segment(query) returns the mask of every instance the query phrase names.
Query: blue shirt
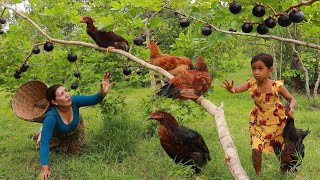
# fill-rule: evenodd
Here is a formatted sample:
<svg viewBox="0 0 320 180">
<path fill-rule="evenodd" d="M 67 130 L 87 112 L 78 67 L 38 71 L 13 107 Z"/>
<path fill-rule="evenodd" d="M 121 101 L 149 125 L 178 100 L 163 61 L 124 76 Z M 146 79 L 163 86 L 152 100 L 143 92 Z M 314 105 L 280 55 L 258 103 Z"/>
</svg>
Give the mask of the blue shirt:
<svg viewBox="0 0 320 180">
<path fill-rule="evenodd" d="M 68 133 L 73 131 L 78 125 L 80 121 L 79 118 L 79 108 L 83 106 L 88 106 L 96 104 L 100 102 L 103 98 L 99 93 L 89 96 L 72 96 L 71 99 L 72 103 L 73 119 L 69 124 L 65 124 L 62 120 L 56 108 L 57 107 L 54 107 L 50 108 L 46 114 L 43 124 L 41 135 L 40 146 L 40 159 L 41 165 L 48 165 L 49 157 L 49 149 L 50 141 L 52 137 L 54 130 L 56 130 L 60 133 Z"/>
</svg>

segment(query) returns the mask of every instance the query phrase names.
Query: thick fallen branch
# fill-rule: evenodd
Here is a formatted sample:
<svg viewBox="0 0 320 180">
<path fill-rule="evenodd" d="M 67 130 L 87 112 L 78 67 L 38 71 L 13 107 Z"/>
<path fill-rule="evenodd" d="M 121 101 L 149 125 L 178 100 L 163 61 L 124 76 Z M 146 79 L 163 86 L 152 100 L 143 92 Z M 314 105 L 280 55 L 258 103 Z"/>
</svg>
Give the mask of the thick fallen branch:
<svg viewBox="0 0 320 180">
<path fill-rule="evenodd" d="M 220 141 L 225 153 L 225 161 L 230 172 L 236 180 L 244 180 L 249 179 L 249 178 L 241 165 L 241 163 L 238 155 L 237 150 L 231 137 L 231 135 L 225 118 L 224 111 L 224 106 L 223 102 L 219 107 L 217 107 L 209 101 L 202 96 L 197 99 L 197 103 L 200 105 L 210 113 L 214 117 Z"/>
<path fill-rule="evenodd" d="M 231 135 L 226 122 L 224 114 L 223 106 L 217 107 L 212 103 L 208 100 L 202 96 L 198 98 L 197 103 L 205 109 L 212 115 L 213 115 L 216 122 L 216 125 L 220 140 L 226 155 L 226 163 L 231 173 L 235 179 L 249 179 L 241 165 L 236 148 L 232 140 Z M 103 51 L 107 51 L 107 48 L 102 48 L 94 44 L 76 41 L 67 41 L 63 40 L 55 39 L 51 37 L 47 34 L 34 22 L 29 18 L 20 12 L 13 8 L 2 3 L 0 3 L 3 6 L 16 12 L 15 13 L 23 18 L 29 22 L 44 36 L 49 40 L 55 43 L 65 44 L 72 45 L 77 45 L 92 48 Z M 127 57 L 132 60 L 139 64 L 164 76 L 169 79 L 174 77 L 173 75 L 161 68 L 148 63 L 145 61 L 129 53 L 119 49 L 111 49 L 109 52 L 120 54 Z"/>
</svg>

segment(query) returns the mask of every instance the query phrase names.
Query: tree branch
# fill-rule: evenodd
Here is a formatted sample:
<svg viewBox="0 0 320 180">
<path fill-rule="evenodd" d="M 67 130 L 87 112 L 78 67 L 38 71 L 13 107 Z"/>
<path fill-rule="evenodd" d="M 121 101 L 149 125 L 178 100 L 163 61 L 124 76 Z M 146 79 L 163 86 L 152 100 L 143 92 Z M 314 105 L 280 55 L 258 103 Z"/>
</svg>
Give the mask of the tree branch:
<svg viewBox="0 0 320 180">
<path fill-rule="evenodd" d="M 278 16 L 283 13 L 288 13 L 291 9 L 299 7 L 306 5 L 310 5 L 317 1 L 320 1 L 320 0 L 308 0 L 310 1 L 301 2 L 296 5 L 293 5 L 291 6 L 287 9 L 281 13 L 274 14 L 276 15 L 274 16 Z"/>
</svg>

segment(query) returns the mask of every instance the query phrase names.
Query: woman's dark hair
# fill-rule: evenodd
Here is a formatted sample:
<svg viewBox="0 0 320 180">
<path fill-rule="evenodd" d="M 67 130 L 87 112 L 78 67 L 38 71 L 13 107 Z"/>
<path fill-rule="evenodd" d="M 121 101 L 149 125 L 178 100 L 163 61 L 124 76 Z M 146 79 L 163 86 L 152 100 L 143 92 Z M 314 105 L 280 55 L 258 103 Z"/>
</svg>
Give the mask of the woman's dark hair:
<svg viewBox="0 0 320 180">
<path fill-rule="evenodd" d="M 265 64 L 267 68 L 269 68 L 273 66 L 273 61 L 274 61 L 272 56 L 269 54 L 263 53 L 259 53 L 257 54 L 253 57 L 251 61 L 251 65 L 256 62 L 260 60 L 261 61 Z"/>
<path fill-rule="evenodd" d="M 49 87 L 46 91 L 46 98 L 50 103 L 51 101 L 56 99 L 55 94 L 57 89 L 61 86 L 63 85 L 57 84 L 55 85 L 53 85 Z"/>
</svg>

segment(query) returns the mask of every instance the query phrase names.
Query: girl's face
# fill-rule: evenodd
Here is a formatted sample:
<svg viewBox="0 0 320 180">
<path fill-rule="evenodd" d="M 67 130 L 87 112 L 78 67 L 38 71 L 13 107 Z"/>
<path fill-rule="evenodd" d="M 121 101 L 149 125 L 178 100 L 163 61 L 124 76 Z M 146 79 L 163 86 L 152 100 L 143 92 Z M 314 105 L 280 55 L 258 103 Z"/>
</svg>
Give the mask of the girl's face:
<svg viewBox="0 0 320 180">
<path fill-rule="evenodd" d="M 59 86 L 61 87 L 57 87 L 59 88 L 57 89 L 55 94 L 56 98 L 57 99 L 53 100 L 53 104 L 57 105 L 58 106 L 70 106 L 71 104 L 71 98 L 69 93 L 63 86 Z"/>
<path fill-rule="evenodd" d="M 262 61 L 259 60 L 253 63 L 252 64 L 251 69 L 252 67 L 252 73 L 256 80 L 258 81 L 262 81 L 269 78 L 273 70 L 273 67 L 268 68 Z"/>
</svg>

